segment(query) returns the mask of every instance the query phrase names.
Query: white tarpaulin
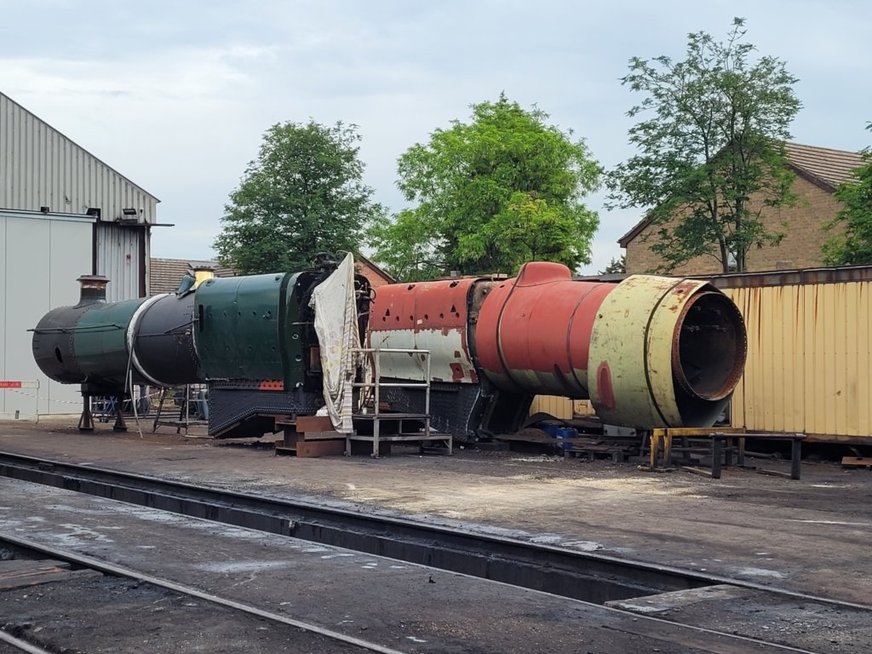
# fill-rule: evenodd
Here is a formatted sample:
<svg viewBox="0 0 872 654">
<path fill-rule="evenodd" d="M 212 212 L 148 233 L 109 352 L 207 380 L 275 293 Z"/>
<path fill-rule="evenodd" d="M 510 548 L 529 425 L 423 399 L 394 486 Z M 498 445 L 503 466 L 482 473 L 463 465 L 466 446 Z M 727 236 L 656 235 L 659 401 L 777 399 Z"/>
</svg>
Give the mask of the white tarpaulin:
<svg viewBox="0 0 872 654">
<path fill-rule="evenodd" d="M 354 283 L 354 257 L 349 253 L 333 273 L 314 289 L 309 305 L 315 310 L 315 326 L 320 348 L 320 356 L 323 375 L 323 394 L 328 414 L 336 432 L 347 433 L 353 432 L 352 417 L 352 385 L 356 371 L 354 349 L 360 347 Z"/>
</svg>

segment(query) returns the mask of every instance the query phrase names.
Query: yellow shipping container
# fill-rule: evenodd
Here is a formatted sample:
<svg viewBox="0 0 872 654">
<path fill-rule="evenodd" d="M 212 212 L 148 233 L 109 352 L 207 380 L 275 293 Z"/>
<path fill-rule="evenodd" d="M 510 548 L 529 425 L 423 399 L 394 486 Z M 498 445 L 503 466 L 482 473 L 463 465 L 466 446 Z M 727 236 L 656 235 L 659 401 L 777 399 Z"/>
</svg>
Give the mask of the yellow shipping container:
<svg viewBox="0 0 872 654">
<path fill-rule="evenodd" d="M 732 424 L 752 431 L 803 432 L 815 440 L 863 443 L 872 443 L 872 330 L 872 267 L 850 268 L 723 276 L 714 281 L 733 299 L 746 321 L 748 340 L 748 355 L 744 376 L 737 388 L 732 401 Z"/>
<path fill-rule="evenodd" d="M 580 416 L 593 415 L 594 412 L 592 408 L 589 400 L 574 400 L 561 396 L 539 395 L 534 397 L 530 412 L 531 415 L 540 412 L 548 413 L 556 418 L 567 420 L 571 419 L 576 416 Z"/>
</svg>

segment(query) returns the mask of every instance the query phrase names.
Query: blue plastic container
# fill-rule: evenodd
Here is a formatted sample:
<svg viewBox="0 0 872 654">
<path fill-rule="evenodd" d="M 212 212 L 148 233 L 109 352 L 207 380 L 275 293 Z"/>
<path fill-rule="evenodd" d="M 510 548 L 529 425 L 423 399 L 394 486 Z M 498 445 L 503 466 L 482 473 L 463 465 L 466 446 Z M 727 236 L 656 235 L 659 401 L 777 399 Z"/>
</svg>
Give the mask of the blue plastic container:
<svg viewBox="0 0 872 654">
<path fill-rule="evenodd" d="M 567 449 L 571 448 L 571 443 L 569 439 L 574 438 L 578 433 L 575 428 L 562 426 L 560 425 L 546 424 L 541 427 L 544 432 L 553 437 L 562 440 L 562 448 Z"/>
</svg>

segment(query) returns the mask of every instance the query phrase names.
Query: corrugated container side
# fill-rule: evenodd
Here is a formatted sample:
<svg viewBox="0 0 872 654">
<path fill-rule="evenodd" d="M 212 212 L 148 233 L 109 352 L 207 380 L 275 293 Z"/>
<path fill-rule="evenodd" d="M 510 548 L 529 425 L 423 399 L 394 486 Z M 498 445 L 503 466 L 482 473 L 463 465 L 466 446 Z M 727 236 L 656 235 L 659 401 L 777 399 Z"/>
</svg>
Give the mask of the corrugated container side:
<svg viewBox="0 0 872 654">
<path fill-rule="evenodd" d="M 569 398 L 559 396 L 543 395 L 536 395 L 530 409 L 530 415 L 540 412 L 546 413 L 560 419 L 571 419 L 573 416 L 573 400 Z"/>
<path fill-rule="evenodd" d="M 872 331 L 869 324 L 872 319 L 872 281 L 860 280 L 843 282 L 724 289 L 737 305 L 745 318 L 748 335 L 748 356 L 744 376 L 735 393 L 732 405 L 732 424 L 751 430 L 806 433 L 816 440 L 872 442 L 872 379 L 870 353 Z"/>
</svg>

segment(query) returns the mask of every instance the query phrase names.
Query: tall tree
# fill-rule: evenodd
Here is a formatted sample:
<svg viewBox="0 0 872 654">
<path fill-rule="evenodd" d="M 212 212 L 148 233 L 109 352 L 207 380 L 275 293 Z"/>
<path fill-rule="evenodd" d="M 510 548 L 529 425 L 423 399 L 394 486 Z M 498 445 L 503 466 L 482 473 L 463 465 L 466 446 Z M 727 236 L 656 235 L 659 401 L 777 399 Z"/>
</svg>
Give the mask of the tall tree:
<svg viewBox="0 0 872 654">
<path fill-rule="evenodd" d="M 845 182 L 836 190 L 835 196 L 843 205 L 836 218 L 827 228 L 831 229 L 842 228 L 843 232 L 830 238 L 825 244 L 823 249 L 825 262 L 829 265 L 845 265 L 872 264 L 872 146 L 863 151 L 864 164 L 854 171 L 854 178 Z M 872 123 L 868 123 L 867 128 L 872 132 Z"/>
<path fill-rule="evenodd" d="M 795 201 L 791 189 L 793 176 L 786 167 L 785 140 L 790 139 L 789 126 L 801 106 L 792 87 L 798 80 L 786 71 L 785 63 L 768 55 L 751 62 L 754 45 L 745 42 L 744 19 L 735 18 L 726 42 L 717 42 L 705 32 L 689 34 L 685 60 L 676 63 L 664 55 L 650 60 L 632 58 L 622 83 L 644 98 L 628 112 L 629 117 L 648 116 L 629 130 L 629 140 L 640 152 L 618 167 L 609 175 L 610 206 L 647 208 L 649 220 L 655 227 L 650 248 L 665 260 L 667 271 L 700 255 L 714 256 L 726 270 L 744 271 L 749 248 L 777 244 L 784 235 L 764 225 L 760 211 Z"/>
<path fill-rule="evenodd" d="M 360 138 L 355 127 L 339 123 L 329 128 L 311 120 L 305 124 L 288 122 L 272 126 L 265 132 L 257 159 L 249 163 L 238 188 L 232 192 L 222 220 L 223 230 L 214 243 L 220 260 L 241 273 L 258 273 L 300 269 L 309 266 L 314 255 L 320 252 L 350 251 L 359 249 L 361 236 L 367 223 L 383 213 L 382 208 L 371 201 L 373 191 L 362 182 L 363 165 L 358 156 Z"/>
<path fill-rule="evenodd" d="M 453 122 L 449 130 L 435 129 L 427 144 L 415 144 L 399 158 L 399 186 L 408 202 L 417 204 L 390 219 L 381 220 L 370 232 L 376 259 L 382 262 L 399 278 L 428 278 L 456 270 L 466 274 L 515 272 L 523 262 L 533 259 L 559 261 L 573 268 L 590 261 L 590 242 L 598 224 L 597 215 L 582 203 L 583 196 L 598 187 L 601 170 L 582 140 L 573 140 L 572 135 L 546 123 L 548 115 L 537 109 L 525 110 L 501 94 L 497 101 L 473 105 L 471 123 Z"/>
</svg>

